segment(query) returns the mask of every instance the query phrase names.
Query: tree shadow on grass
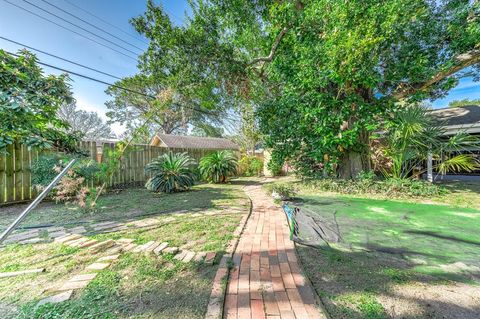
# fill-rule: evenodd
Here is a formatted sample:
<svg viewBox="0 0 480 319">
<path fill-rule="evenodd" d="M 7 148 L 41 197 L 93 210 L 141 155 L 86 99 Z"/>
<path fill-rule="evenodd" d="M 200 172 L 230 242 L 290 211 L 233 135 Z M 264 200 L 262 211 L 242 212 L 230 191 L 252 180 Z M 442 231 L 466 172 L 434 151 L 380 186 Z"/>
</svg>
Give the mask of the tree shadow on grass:
<svg viewBox="0 0 480 319">
<path fill-rule="evenodd" d="M 420 235 L 434 237 L 432 238 L 437 238 L 452 241 L 461 243 L 465 243 L 473 245 L 480 246 L 480 242 L 472 240 L 464 239 L 453 236 L 449 236 L 440 234 L 436 232 L 431 231 L 411 230 L 405 230 L 404 233 Z"/>
<path fill-rule="evenodd" d="M 21 224 L 20 228 L 38 228 L 56 226 L 64 226 L 71 227 L 87 223 L 109 221 L 124 221 L 149 216 L 176 213 L 180 214 L 212 209 L 219 205 L 226 204 L 237 200 L 241 197 L 231 189 L 210 185 L 203 185 L 185 192 L 166 194 L 154 193 L 142 188 L 124 190 L 118 193 L 112 193 L 102 196 L 98 202 L 96 212 L 87 212 L 73 205 L 66 205 L 62 203 L 46 202 L 39 205 Z M 9 223 L 16 219 L 27 205 L 23 204 L 8 207 L 8 210 L 2 211 L 2 220 L 0 224 L 0 230 L 7 227 Z"/>
<path fill-rule="evenodd" d="M 480 293 L 480 288 L 474 285 L 470 286 L 466 284 L 465 276 L 448 275 L 436 276 L 434 272 L 418 272 L 414 268 L 420 265 L 403 258 L 404 254 L 415 255 L 424 255 L 424 253 L 410 250 L 401 250 L 396 247 L 390 247 L 377 245 L 374 247 L 370 246 L 371 251 L 359 251 L 333 248 L 323 250 L 302 246 L 298 246 L 298 251 L 303 267 L 323 301 L 332 318 L 437 318 L 451 318 L 474 319 L 479 317 L 480 311 L 480 301 L 474 298 L 475 293 Z"/>
</svg>

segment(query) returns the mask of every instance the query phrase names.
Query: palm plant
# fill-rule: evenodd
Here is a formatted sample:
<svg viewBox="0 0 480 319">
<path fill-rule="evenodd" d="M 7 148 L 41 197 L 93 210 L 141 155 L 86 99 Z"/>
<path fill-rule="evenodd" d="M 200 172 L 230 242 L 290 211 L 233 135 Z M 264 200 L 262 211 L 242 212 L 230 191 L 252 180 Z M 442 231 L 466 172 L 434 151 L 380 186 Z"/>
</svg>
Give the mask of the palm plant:
<svg viewBox="0 0 480 319">
<path fill-rule="evenodd" d="M 162 192 L 169 193 L 187 190 L 189 187 L 193 186 L 195 180 L 192 168 L 194 161 L 187 153 L 174 153 L 170 152 L 160 156 L 145 166 L 145 172 L 152 175 L 145 185 L 147 189 L 157 192 Z"/>
<path fill-rule="evenodd" d="M 203 157 L 200 161 L 199 165 L 200 171 L 203 177 L 209 181 L 216 183 L 222 183 L 226 182 L 228 176 L 236 175 L 237 169 L 237 159 L 233 153 L 229 151 L 223 150 L 225 151 L 216 151 L 210 154 Z"/>
<path fill-rule="evenodd" d="M 398 110 L 393 119 L 389 120 L 386 125 L 386 131 L 384 135 L 385 147 L 385 154 L 391 159 L 392 163 L 390 171 L 384 173 L 390 177 L 397 178 L 405 178 L 409 177 L 415 168 L 420 166 L 430 153 L 437 163 L 433 168 L 442 174 L 453 171 L 472 171 L 480 168 L 480 164 L 476 158 L 471 154 L 451 155 L 467 150 L 471 147 L 480 143 L 479 139 L 462 131 L 452 136 L 446 137 L 443 123 L 438 122 L 430 115 L 430 111 L 427 107 L 420 105 L 414 105 Z"/>
</svg>

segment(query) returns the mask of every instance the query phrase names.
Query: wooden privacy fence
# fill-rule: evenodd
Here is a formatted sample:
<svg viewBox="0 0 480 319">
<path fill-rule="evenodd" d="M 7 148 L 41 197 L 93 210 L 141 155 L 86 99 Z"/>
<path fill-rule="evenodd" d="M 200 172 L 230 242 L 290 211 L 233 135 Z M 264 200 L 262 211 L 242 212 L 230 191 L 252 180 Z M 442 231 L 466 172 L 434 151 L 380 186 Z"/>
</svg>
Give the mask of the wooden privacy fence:
<svg viewBox="0 0 480 319">
<path fill-rule="evenodd" d="M 0 204 L 18 202 L 31 200 L 36 196 L 36 192 L 31 182 L 31 172 L 30 168 L 32 164 L 40 155 L 52 152 L 48 150 L 41 150 L 29 149 L 24 145 L 16 143 L 7 147 L 7 155 L 0 153 Z M 147 145 L 134 145 L 127 148 L 121 161 L 119 169 L 113 174 L 108 182 L 109 187 L 121 184 L 126 184 L 136 182 L 145 182 L 148 178 L 144 171 L 145 165 L 155 158 L 170 151 L 175 152 L 186 152 L 198 162 L 200 158 L 215 150 L 196 149 L 165 148 Z M 87 142 L 81 142 L 80 147 L 88 153 L 90 158 L 99 161 L 106 161 L 107 149 L 115 149 L 115 143 L 98 143 L 89 141 Z"/>
</svg>

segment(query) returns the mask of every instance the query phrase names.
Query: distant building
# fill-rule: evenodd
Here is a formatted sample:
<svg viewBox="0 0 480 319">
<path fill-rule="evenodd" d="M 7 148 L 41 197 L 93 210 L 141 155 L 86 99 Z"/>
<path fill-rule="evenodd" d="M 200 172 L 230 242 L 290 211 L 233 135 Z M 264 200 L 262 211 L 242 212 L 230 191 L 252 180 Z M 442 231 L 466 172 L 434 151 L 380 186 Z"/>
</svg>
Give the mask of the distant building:
<svg viewBox="0 0 480 319">
<path fill-rule="evenodd" d="M 431 115 L 442 124 L 442 125 L 445 130 L 445 136 L 451 136 L 461 131 L 473 135 L 480 137 L 480 105 L 468 105 L 470 106 L 455 107 L 451 107 L 440 109 L 432 110 Z M 435 174 L 429 169 L 430 172 L 427 172 L 427 179 L 429 175 L 433 178 L 445 180 L 480 180 L 480 171 L 470 172 L 461 172 L 454 174 L 448 174 L 444 176 Z M 476 145 L 462 153 L 467 153 L 475 155 L 480 161 L 480 147 Z M 430 156 L 426 163 L 428 168 L 432 167 L 432 160 Z"/>
<path fill-rule="evenodd" d="M 153 137 L 150 145 L 155 146 L 167 148 L 173 148 L 194 149 L 217 150 L 226 150 L 239 151 L 239 146 L 233 142 L 228 139 L 224 138 L 203 137 L 191 136 L 186 136 L 163 134 L 160 133 Z"/>
<path fill-rule="evenodd" d="M 460 131 L 464 131 L 468 133 L 476 135 L 480 133 L 480 105 L 468 105 L 470 106 L 444 108 L 431 111 L 431 115 L 436 119 L 443 124 L 446 131 L 446 135 L 453 135 Z"/>
</svg>

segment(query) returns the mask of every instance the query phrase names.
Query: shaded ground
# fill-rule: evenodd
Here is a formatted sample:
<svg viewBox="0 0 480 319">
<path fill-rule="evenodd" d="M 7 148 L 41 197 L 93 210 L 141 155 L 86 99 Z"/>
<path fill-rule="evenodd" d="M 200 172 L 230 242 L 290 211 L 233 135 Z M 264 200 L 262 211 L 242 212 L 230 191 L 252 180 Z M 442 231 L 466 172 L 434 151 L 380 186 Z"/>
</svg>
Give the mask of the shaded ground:
<svg viewBox="0 0 480 319">
<path fill-rule="evenodd" d="M 160 214 L 210 209 L 221 209 L 223 205 L 228 204 L 238 196 L 237 190 L 239 185 L 225 189 L 218 185 L 212 184 L 202 184 L 194 187 L 191 191 L 171 194 L 163 194 L 153 193 L 143 188 L 123 190 L 118 193 L 110 193 L 100 197 L 97 211 L 90 213 L 86 213 L 81 209 L 73 205 L 57 204 L 51 201 L 42 202 L 22 223 L 20 227 L 28 227 L 42 225 L 58 225 L 75 226 L 87 222 L 114 220 L 120 221 L 146 214 Z M 21 205 L 0 206 L 0 230 L 6 228 L 29 204 L 19 204 Z"/>
<path fill-rule="evenodd" d="M 72 300 L 58 304 L 52 304 L 36 307 L 36 302 L 58 286 L 74 275 L 83 272 L 86 265 L 103 255 L 91 256 L 86 249 L 72 248 L 55 243 L 44 243 L 32 245 L 22 245 L 12 244 L 0 249 L 0 272 L 46 267 L 45 273 L 0 279 L 0 318 L 203 318 L 211 290 L 211 285 L 217 266 L 208 266 L 200 262 L 185 263 L 175 260 L 169 254 L 156 256 L 140 253 L 124 253 L 110 268 L 100 271 L 99 275 L 83 290 L 76 292 Z M 100 212 L 94 215 L 83 215 L 78 211 L 73 211 L 70 219 L 68 210 L 62 205 L 46 204 L 36 218 L 29 220 L 30 225 L 53 220 L 57 225 L 68 221 L 85 222 L 98 219 L 121 220 L 143 213 L 158 213 L 155 218 L 164 220 L 175 215 L 175 221 L 144 229 L 132 229 L 104 234 L 87 233 L 91 237 L 101 240 L 112 238 L 132 238 L 137 245 L 152 240 L 168 242 L 172 246 L 184 246 L 193 251 L 216 251 L 218 259 L 224 250 L 241 218 L 249 209 L 247 199 L 239 185 L 200 185 L 195 187 L 194 191 L 169 195 L 157 195 L 141 190 L 129 190 L 102 198 Z M 222 215 L 208 215 L 213 210 L 228 213 L 230 207 L 238 213 Z"/>
<path fill-rule="evenodd" d="M 480 247 L 480 210 L 441 205 L 422 204 L 337 196 L 314 196 L 301 194 L 299 203 L 316 221 L 340 230 L 341 242 L 332 245 L 331 250 L 321 250 L 305 247 L 299 248 L 299 254 L 307 272 L 317 291 L 321 295 L 332 318 L 480 318 L 480 259 L 478 254 Z"/>
</svg>

